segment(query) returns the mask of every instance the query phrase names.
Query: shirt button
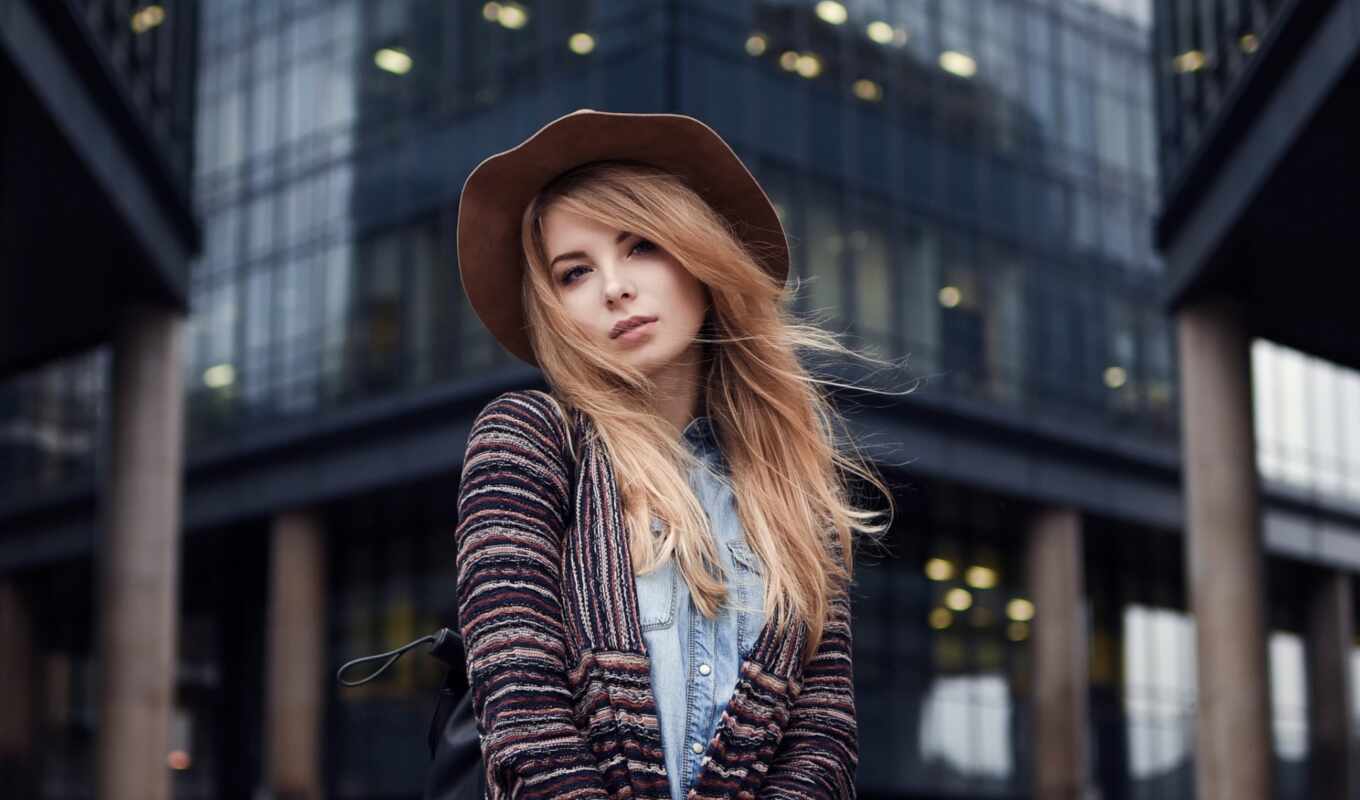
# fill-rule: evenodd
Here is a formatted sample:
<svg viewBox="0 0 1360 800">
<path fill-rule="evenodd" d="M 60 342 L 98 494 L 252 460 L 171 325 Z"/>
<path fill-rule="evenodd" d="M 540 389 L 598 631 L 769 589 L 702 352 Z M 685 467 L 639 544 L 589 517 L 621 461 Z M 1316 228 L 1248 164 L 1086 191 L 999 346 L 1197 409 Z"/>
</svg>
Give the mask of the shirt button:
<svg viewBox="0 0 1360 800">
<path fill-rule="evenodd" d="M 696 741 L 691 744 L 691 751 L 697 754 L 704 752 L 704 746 L 700 742 Z"/>
<path fill-rule="evenodd" d="M 698 668 L 699 673 L 702 675 L 706 675 L 710 674 L 711 670 L 710 665 L 706 664 L 701 664 Z"/>
</svg>

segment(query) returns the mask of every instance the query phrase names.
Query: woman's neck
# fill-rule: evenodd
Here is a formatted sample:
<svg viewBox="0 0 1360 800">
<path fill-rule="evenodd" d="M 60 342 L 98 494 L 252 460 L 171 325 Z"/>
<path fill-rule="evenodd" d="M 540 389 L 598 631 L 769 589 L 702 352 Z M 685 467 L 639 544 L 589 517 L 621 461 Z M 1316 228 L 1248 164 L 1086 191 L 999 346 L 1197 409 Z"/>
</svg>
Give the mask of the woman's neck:
<svg viewBox="0 0 1360 800">
<path fill-rule="evenodd" d="M 687 358 L 674 365 L 656 379 L 657 396 L 655 411 L 674 425 L 675 436 L 679 437 L 686 426 L 698 415 L 704 413 L 700 363 L 698 358 Z M 698 344 L 691 355 L 698 355 Z"/>
</svg>

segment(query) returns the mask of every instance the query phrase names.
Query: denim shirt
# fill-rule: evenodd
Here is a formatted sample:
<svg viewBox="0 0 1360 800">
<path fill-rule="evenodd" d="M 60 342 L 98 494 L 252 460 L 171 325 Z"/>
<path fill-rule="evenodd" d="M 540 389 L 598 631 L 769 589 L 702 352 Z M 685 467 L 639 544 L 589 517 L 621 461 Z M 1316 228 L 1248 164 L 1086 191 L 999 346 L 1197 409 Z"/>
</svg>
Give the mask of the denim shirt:
<svg viewBox="0 0 1360 800">
<path fill-rule="evenodd" d="M 764 567 L 746 541 L 728 480 L 728 471 L 709 417 L 702 415 L 691 421 L 682 432 L 685 442 L 702 460 L 702 466 L 691 471 L 689 479 L 709 519 L 728 586 L 728 599 L 714 620 L 707 619 L 694 605 L 686 581 L 671 559 L 651 573 L 636 577 L 641 629 L 650 658 L 651 679 L 656 700 L 672 800 L 682 800 L 701 770 L 701 759 L 735 688 L 741 661 L 749 652 L 765 622 L 762 606 L 765 588 Z M 655 534 L 663 530 L 660 520 L 652 519 L 652 529 Z"/>
</svg>

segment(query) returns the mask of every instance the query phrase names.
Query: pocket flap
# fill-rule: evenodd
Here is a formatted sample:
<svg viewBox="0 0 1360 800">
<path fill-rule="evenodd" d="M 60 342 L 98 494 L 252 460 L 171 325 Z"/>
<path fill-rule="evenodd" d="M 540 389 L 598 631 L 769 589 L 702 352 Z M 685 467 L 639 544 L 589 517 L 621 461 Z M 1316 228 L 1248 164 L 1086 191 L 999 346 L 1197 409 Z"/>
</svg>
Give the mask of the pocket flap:
<svg viewBox="0 0 1360 800">
<path fill-rule="evenodd" d="M 757 554 L 753 551 L 745 540 L 731 540 L 726 543 L 730 553 L 737 564 L 752 572 L 764 575 L 763 565 Z"/>
</svg>

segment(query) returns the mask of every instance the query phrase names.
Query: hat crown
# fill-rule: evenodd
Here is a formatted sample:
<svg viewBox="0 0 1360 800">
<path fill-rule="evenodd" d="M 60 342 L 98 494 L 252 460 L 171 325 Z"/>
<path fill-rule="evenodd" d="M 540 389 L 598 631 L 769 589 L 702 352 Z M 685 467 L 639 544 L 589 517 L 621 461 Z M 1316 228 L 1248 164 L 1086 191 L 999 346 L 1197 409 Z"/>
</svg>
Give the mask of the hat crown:
<svg viewBox="0 0 1360 800">
<path fill-rule="evenodd" d="M 524 260 L 519 229 L 524 210 L 542 188 L 560 175 L 580 165 L 601 160 L 631 160 L 649 164 L 684 177 L 716 211 L 728 219 L 759 256 L 760 261 L 781 283 L 787 279 L 789 263 L 788 241 L 774 205 L 736 153 L 718 133 L 697 118 L 680 114 L 604 112 L 583 107 L 553 120 L 513 148 L 484 159 L 469 175 L 460 194 L 457 227 L 457 257 L 464 293 L 477 316 L 507 352 L 537 367 L 520 302 Z"/>
</svg>

